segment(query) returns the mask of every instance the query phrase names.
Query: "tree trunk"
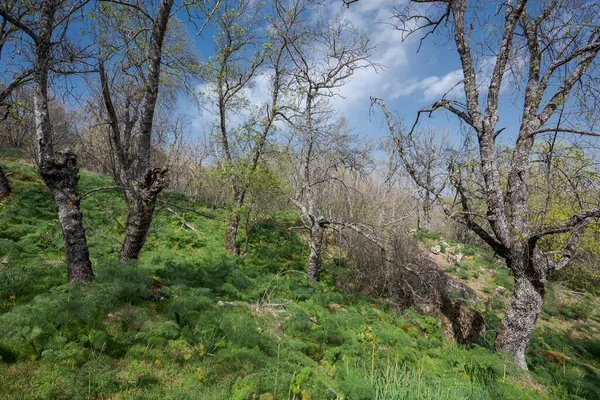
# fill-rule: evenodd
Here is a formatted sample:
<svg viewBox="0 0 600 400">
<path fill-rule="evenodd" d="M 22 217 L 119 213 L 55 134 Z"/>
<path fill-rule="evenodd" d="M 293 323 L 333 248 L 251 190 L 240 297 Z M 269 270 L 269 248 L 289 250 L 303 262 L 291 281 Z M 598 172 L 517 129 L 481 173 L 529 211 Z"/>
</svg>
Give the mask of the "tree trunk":
<svg viewBox="0 0 600 400">
<path fill-rule="evenodd" d="M 229 225 L 226 231 L 225 236 L 225 248 L 235 254 L 239 254 L 240 252 L 239 248 L 237 244 L 237 235 L 239 227 L 240 219 L 240 215 L 236 210 L 229 219 Z"/>
<path fill-rule="evenodd" d="M 425 195 L 423 201 L 423 209 L 424 223 L 423 225 L 425 230 L 431 230 L 431 218 L 432 202 L 429 191 L 425 191 Z"/>
<path fill-rule="evenodd" d="M 526 370 L 528 369 L 525 360 L 525 350 L 530 338 L 533 327 L 541 313 L 543 302 L 543 298 L 545 291 L 545 278 L 538 273 L 522 273 L 516 272 L 514 290 L 510 300 L 504 317 L 497 329 L 497 336 L 495 346 L 495 350 L 503 350 L 509 353 L 513 357 L 516 364 Z M 533 265 L 529 269 L 534 270 Z"/>
<path fill-rule="evenodd" d="M 90 281 L 94 277 L 83 225 L 80 207 L 80 200 L 77 194 L 78 173 L 77 160 L 75 155 L 69 152 L 61 153 L 61 160 L 55 159 L 52 141 L 52 123 L 50 117 L 48 105 L 48 75 L 50 67 L 52 40 L 56 13 L 60 6 L 60 1 L 43 1 L 41 5 L 39 21 L 40 30 L 35 42 L 35 61 L 33 79 L 33 98 L 36 129 L 36 145 L 39 167 L 39 173 L 44 182 L 51 192 L 57 208 L 59 221 L 61 225 L 68 272 L 68 282 L 79 282 Z"/>
<path fill-rule="evenodd" d="M 1 166 L 0 167 L 0 199 L 7 197 L 12 193 L 7 177 L 4 172 Z"/>
<path fill-rule="evenodd" d="M 80 208 L 80 200 L 77 194 L 78 171 L 76 155 L 66 152 L 62 161 L 58 161 L 52 158 L 47 158 L 40 164 L 39 171 L 40 175 L 51 192 L 58 210 L 58 217 L 61 224 L 68 271 L 68 282 L 80 282 L 91 281 L 94 277 L 85 235 L 85 230 L 82 223 L 82 216 Z"/>
<path fill-rule="evenodd" d="M 137 259 L 143 246 L 150 227 L 158 195 L 166 185 L 165 177 L 167 169 L 156 168 L 147 171 L 141 184 L 137 185 L 132 191 L 133 206 L 130 208 L 126 224 L 126 236 L 120 252 L 119 262 L 125 262 Z"/>
<path fill-rule="evenodd" d="M 318 280 L 321 261 L 321 252 L 324 232 L 324 228 L 317 223 L 314 223 L 311 228 L 311 232 L 310 251 L 308 262 L 308 280 Z"/>
<path fill-rule="evenodd" d="M 241 218 L 239 210 L 243 207 L 245 200 L 246 190 L 237 191 L 236 188 L 233 188 L 237 205 L 237 208 L 233 215 L 229 219 L 229 226 L 225 234 L 225 248 L 238 256 L 240 253 L 240 249 L 237 243 L 237 237 Z"/>
</svg>

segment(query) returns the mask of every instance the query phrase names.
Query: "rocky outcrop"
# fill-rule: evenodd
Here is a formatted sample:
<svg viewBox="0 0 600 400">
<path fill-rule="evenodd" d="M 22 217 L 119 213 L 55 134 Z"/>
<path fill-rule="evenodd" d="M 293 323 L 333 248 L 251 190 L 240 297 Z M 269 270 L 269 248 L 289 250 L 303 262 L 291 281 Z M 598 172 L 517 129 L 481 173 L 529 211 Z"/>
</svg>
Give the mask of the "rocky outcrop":
<svg viewBox="0 0 600 400">
<path fill-rule="evenodd" d="M 447 274 L 441 267 L 447 263 L 446 257 L 449 253 L 441 253 L 442 244 L 424 250 L 415 240 L 399 236 L 390 240 L 384 251 L 367 239 L 359 237 L 350 238 L 344 247 L 353 266 L 353 273 L 339 278 L 337 284 L 345 290 L 358 291 L 389 302 L 399 308 L 411 307 L 420 312 L 437 317 L 447 337 L 460 343 L 469 343 L 485 332 L 484 320 L 474 307 L 477 300 L 477 294 L 472 288 Z M 440 254 L 434 254 L 439 248 Z"/>
<path fill-rule="evenodd" d="M 473 289 L 442 271 L 433 260 L 429 260 L 418 267 L 419 280 L 410 283 L 414 292 L 410 299 L 411 305 L 420 312 L 424 312 L 437 318 L 446 337 L 459 343 L 464 344 L 472 342 L 485 333 L 485 325 L 482 315 L 473 307 L 477 299 L 477 294 Z"/>
</svg>

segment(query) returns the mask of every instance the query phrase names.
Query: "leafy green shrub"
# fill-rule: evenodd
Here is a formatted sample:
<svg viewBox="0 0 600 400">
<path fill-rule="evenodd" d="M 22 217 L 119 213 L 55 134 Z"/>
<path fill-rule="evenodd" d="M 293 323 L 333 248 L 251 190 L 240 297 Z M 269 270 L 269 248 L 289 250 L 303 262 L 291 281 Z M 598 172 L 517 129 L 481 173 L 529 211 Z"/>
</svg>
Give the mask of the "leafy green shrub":
<svg viewBox="0 0 600 400">
<path fill-rule="evenodd" d="M 508 268 L 501 268 L 494 272 L 494 279 L 497 285 L 498 285 L 511 290 L 515 287 L 513 281 L 510 276 L 510 272 Z"/>
<path fill-rule="evenodd" d="M 468 280 L 470 278 L 470 274 L 467 272 L 463 270 L 459 270 L 457 273 L 457 276 L 462 279 L 464 280 Z"/>
<path fill-rule="evenodd" d="M 542 315 L 546 318 L 550 318 L 556 316 L 560 314 L 559 308 L 558 310 L 555 305 L 548 303 L 544 303 L 542 309 Z"/>
<path fill-rule="evenodd" d="M 439 232 L 435 232 L 424 229 L 422 230 L 418 230 L 414 235 L 416 239 L 423 241 L 424 239 L 439 240 L 441 239 L 441 235 Z"/>
<path fill-rule="evenodd" d="M 340 393 L 344 395 L 344 398 L 351 400 L 366 400 L 375 398 L 376 389 L 369 382 L 369 376 L 364 370 L 355 368 L 341 368 L 336 369 L 336 377 L 337 387 Z"/>
<path fill-rule="evenodd" d="M 446 271 L 450 273 L 456 273 L 458 271 L 458 267 L 455 263 L 455 265 L 449 265 L 444 267 L 445 271 Z"/>
<path fill-rule="evenodd" d="M 456 253 L 460 253 L 466 256 L 473 256 L 477 254 L 479 249 L 475 246 L 469 243 L 463 243 L 456 249 Z"/>
<path fill-rule="evenodd" d="M 568 319 L 576 319 L 585 321 L 590 318 L 592 314 L 595 310 L 595 304 L 587 299 L 584 299 L 568 304 L 562 306 L 560 311 L 563 316 Z"/>
<path fill-rule="evenodd" d="M 261 369 L 268 364 L 268 357 L 259 349 L 255 347 L 251 348 L 245 347 L 241 348 L 235 347 L 231 347 L 218 352 L 215 358 L 219 370 L 223 373 L 233 373 L 243 375 L 247 375 Z"/>
<path fill-rule="evenodd" d="M 551 279 L 556 282 L 556 281 L 564 283 L 568 287 L 577 291 L 587 292 L 595 294 L 600 294 L 600 257 L 596 254 L 588 252 L 580 255 L 575 261 L 574 259 L 571 266 L 562 269 L 552 274 Z"/>
</svg>

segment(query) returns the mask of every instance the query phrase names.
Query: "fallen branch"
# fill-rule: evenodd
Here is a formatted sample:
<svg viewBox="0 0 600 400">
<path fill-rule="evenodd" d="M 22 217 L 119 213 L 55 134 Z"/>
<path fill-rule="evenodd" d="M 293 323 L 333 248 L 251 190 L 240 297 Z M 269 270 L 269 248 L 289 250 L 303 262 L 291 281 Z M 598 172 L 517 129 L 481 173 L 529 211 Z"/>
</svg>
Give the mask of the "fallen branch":
<svg viewBox="0 0 600 400">
<path fill-rule="evenodd" d="M 237 307 L 243 307 L 255 312 L 268 311 L 276 315 L 287 312 L 287 304 L 282 303 L 260 304 L 253 304 L 245 302 L 237 302 L 219 301 L 215 304 L 220 307 L 226 306 Z"/>
<path fill-rule="evenodd" d="M 311 229 L 306 226 L 295 226 L 287 228 L 288 231 L 299 230 L 309 230 Z"/>
<path fill-rule="evenodd" d="M 128 189 L 127 187 L 119 186 L 104 186 L 106 187 L 101 187 L 89 190 L 90 191 L 85 192 L 78 197 L 79 201 L 80 201 L 85 197 L 92 193 L 105 190 L 124 189 Z"/>
<path fill-rule="evenodd" d="M 178 204 L 171 203 L 161 199 L 158 199 L 158 202 L 167 205 L 180 209 L 180 210 L 194 213 L 208 219 L 215 220 L 221 222 L 225 222 L 225 221 L 206 214 L 194 209 L 177 205 Z"/>
<path fill-rule="evenodd" d="M 196 228 L 190 224 L 185 221 L 184 217 L 179 214 L 170 208 L 168 206 L 167 209 L 169 211 L 178 217 L 179 217 L 182 223 L 182 225 L 188 228 L 194 232 L 198 235 L 201 235 L 200 231 Z"/>
</svg>

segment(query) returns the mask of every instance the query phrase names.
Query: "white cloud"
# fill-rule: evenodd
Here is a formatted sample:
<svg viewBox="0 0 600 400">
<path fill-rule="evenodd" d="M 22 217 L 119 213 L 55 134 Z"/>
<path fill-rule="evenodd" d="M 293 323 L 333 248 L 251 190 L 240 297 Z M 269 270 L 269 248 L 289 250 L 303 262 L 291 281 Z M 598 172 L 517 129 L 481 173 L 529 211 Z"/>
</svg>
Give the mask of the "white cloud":
<svg viewBox="0 0 600 400">
<path fill-rule="evenodd" d="M 196 104 L 188 104 L 189 108 L 193 110 L 195 116 L 192 122 L 192 128 L 197 131 L 209 131 L 215 127 L 218 120 L 217 110 L 215 106 L 216 97 L 210 84 L 204 83 L 197 85 L 196 92 L 200 95 Z M 245 98 L 252 107 L 259 107 L 269 102 L 271 99 L 270 89 L 271 85 L 271 80 L 269 74 L 264 74 L 254 77 L 252 87 L 245 87 L 239 96 Z M 237 112 L 229 112 L 228 117 L 229 123 L 231 127 L 238 126 L 246 122 L 250 115 L 250 110 L 241 110 Z"/>
<path fill-rule="evenodd" d="M 444 95 L 447 94 L 452 97 L 460 97 L 463 93 L 463 87 L 461 82 L 463 78 L 463 74 L 461 69 L 452 71 L 441 77 L 430 77 L 423 81 L 427 81 L 424 90 L 424 96 L 425 100 L 430 100 L 440 98 Z"/>
<path fill-rule="evenodd" d="M 457 98 L 464 96 L 460 82 L 463 76 L 460 69 L 420 78 L 421 71 L 416 63 L 423 60 L 414 61 L 417 37 L 403 42 L 402 33 L 390 25 L 390 10 L 392 6 L 401 6 L 404 1 L 376 0 L 359 1 L 348 8 L 343 6 L 341 0 L 330 0 L 324 11 L 325 15 L 333 17 L 336 13 L 343 12 L 343 17 L 357 28 L 365 31 L 371 43 L 375 48 L 370 61 L 383 67 L 359 69 L 338 91 L 339 96 L 332 98 L 334 108 L 349 119 L 351 125 L 359 125 L 360 121 L 368 118 L 369 96 L 381 97 L 391 102 L 409 96 L 417 101 L 429 102 L 440 98 L 449 91 L 448 96 Z M 270 80 L 268 75 L 263 75 L 256 78 L 254 87 L 245 90 L 244 94 L 251 104 L 259 105 L 269 101 Z M 215 123 L 216 116 L 204 110 L 193 125 L 198 126 Z M 243 121 L 245 114 L 232 116 L 232 122 L 239 123 Z M 428 58 L 436 57 L 436 52 Z M 431 72 L 431 65 L 427 68 Z M 439 65 L 434 59 L 433 63 Z"/>
<path fill-rule="evenodd" d="M 341 2 L 332 1 L 328 11 L 332 16 L 343 8 L 343 17 L 357 28 L 363 30 L 368 35 L 371 45 L 375 46 L 371 60 L 379 68 L 369 68 L 358 70 L 338 91 L 340 97 L 334 98 L 334 106 L 340 113 L 349 117 L 357 112 L 365 116 L 368 112 L 369 96 L 376 96 L 388 98 L 397 97 L 396 87 L 389 83 L 397 80 L 398 74 L 407 69 L 408 64 L 407 45 L 402 40 L 401 32 L 393 29 L 387 22 L 389 21 L 391 4 L 389 0 L 371 0 L 357 3 L 349 8 L 340 7 Z"/>
<path fill-rule="evenodd" d="M 440 98 L 445 94 L 450 97 L 459 98 L 464 96 L 462 82 L 463 75 L 460 69 L 452 70 L 441 75 L 433 75 L 422 78 L 418 78 L 420 71 L 418 66 L 413 62 L 418 36 L 403 42 L 402 33 L 390 25 L 390 10 L 392 6 L 399 6 L 397 1 L 392 3 L 388 0 L 370 0 L 357 3 L 344 11 L 344 17 L 357 27 L 366 31 L 372 44 L 376 46 L 371 61 L 384 67 L 378 71 L 370 68 L 357 71 L 354 75 L 339 91 L 341 97 L 334 100 L 334 106 L 339 112 L 352 120 L 356 115 L 367 116 L 370 95 L 383 98 L 391 102 L 410 96 L 417 101 L 430 102 Z M 340 10 L 338 2 L 331 1 L 336 4 L 329 7 L 329 11 L 332 15 Z"/>
</svg>

